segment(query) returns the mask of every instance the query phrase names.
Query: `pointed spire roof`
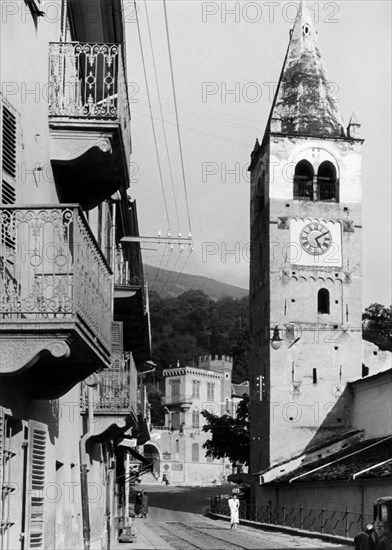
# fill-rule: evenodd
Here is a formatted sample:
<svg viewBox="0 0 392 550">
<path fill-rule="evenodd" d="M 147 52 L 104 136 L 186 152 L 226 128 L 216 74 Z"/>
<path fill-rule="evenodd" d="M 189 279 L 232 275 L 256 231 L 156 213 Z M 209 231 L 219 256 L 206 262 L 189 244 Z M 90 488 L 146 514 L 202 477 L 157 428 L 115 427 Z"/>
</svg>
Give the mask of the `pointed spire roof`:
<svg viewBox="0 0 392 550">
<path fill-rule="evenodd" d="M 333 94 L 335 88 L 332 84 L 320 54 L 317 35 L 314 29 L 311 17 L 305 1 L 301 0 L 295 22 L 293 27 L 287 52 L 270 115 L 267 132 L 274 128 L 279 128 L 280 133 L 293 134 L 312 135 L 322 137 L 344 137 L 343 121 Z M 271 125 L 271 121 L 278 121 L 278 124 Z"/>
</svg>

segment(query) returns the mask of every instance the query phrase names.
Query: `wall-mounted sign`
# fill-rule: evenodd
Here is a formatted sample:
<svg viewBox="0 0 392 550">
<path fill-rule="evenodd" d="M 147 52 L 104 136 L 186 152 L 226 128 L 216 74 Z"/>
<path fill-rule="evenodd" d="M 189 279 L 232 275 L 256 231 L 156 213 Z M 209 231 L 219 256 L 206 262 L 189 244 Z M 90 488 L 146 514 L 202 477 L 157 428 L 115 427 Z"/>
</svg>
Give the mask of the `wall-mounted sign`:
<svg viewBox="0 0 392 550">
<path fill-rule="evenodd" d="M 163 452 L 162 454 L 162 458 L 165 460 L 170 460 L 171 458 L 171 453 L 169 452 Z"/>
<path fill-rule="evenodd" d="M 127 439 L 123 438 L 125 439 L 120 440 L 119 445 L 121 446 L 128 447 L 132 448 L 137 447 L 137 439 Z"/>
</svg>

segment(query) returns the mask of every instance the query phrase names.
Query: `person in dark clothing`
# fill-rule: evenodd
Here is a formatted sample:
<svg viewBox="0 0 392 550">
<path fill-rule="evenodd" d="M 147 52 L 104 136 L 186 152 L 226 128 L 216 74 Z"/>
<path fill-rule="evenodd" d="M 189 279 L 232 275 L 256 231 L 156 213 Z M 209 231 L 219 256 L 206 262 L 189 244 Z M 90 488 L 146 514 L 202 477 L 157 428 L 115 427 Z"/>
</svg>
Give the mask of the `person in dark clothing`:
<svg viewBox="0 0 392 550">
<path fill-rule="evenodd" d="M 135 517 L 139 517 L 141 515 L 142 501 L 142 492 L 140 491 L 136 492 L 134 509 Z"/>
<path fill-rule="evenodd" d="M 142 518 L 146 518 L 148 513 L 148 497 L 144 490 L 143 492 L 142 490 L 141 505 L 141 516 Z"/>
<path fill-rule="evenodd" d="M 364 531 L 358 534 L 354 539 L 354 544 L 355 550 L 375 550 L 378 548 L 377 543 L 377 537 L 374 528 L 372 524 L 367 524 L 364 529 Z"/>
</svg>

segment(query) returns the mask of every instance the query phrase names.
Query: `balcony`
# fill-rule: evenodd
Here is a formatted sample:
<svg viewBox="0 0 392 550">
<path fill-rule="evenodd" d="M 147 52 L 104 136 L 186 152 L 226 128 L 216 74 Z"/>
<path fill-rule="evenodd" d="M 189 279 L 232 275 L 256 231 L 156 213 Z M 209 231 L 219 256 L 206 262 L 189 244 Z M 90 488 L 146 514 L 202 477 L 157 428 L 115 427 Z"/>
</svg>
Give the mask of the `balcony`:
<svg viewBox="0 0 392 550">
<path fill-rule="evenodd" d="M 70 43 L 49 43 L 49 122 L 51 133 L 51 160 L 58 193 L 62 202 L 78 202 L 84 210 L 90 209 L 109 197 L 122 187 L 128 185 L 131 148 L 130 125 L 130 114 L 125 72 L 120 44 Z"/>
<path fill-rule="evenodd" d="M 138 378 L 136 367 L 131 352 L 114 353 L 110 368 L 100 373 L 97 384 L 94 391 L 86 384 L 82 384 L 81 391 L 81 413 L 86 414 L 91 403 L 95 420 L 93 437 L 97 442 L 117 438 L 132 429 L 132 437 L 136 438 L 139 446 L 150 439 L 149 426 L 149 407 L 146 389 Z"/>
<path fill-rule="evenodd" d="M 113 363 L 109 369 L 101 373 L 100 378 L 100 383 L 97 390 L 97 394 L 94 403 L 94 414 L 113 415 L 123 415 L 132 414 L 136 421 L 139 410 L 137 382 L 137 372 L 130 352 L 122 352 L 114 355 Z"/>
<path fill-rule="evenodd" d="M 112 285 L 112 273 L 78 205 L 38 206 L 13 206 L 1 206 L 0 213 L 0 375 L 15 376 L 37 397 L 52 398 L 61 395 L 78 382 L 93 372 L 109 366 L 111 357 Z"/>
<path fill-rule="evenodd" d="M 171 407 L 169 406 L 180 407 L 183 411 L 188 410 L 191 406 L 193 402 L 193 398 L 192 396 L 182 395 L 172 395 L 170 396 L 166 396 L 162 398 L 162 402 L 164 406 Z"/>
<path fill-rule="evenodd" d="M 119 246 L 116 250 L 114 266 L 114 316 L 115 320 L 123 322 L 124 330 L 124 344 L 126 348 L 132 350 L 135 361 L 138 365 L 149 359 L 151 351 L 150 330 L 148 299 L 148 292 L 144 280 L 140 254 L 140 250 L 132 243 L 131 245 Z"/>
</svg>

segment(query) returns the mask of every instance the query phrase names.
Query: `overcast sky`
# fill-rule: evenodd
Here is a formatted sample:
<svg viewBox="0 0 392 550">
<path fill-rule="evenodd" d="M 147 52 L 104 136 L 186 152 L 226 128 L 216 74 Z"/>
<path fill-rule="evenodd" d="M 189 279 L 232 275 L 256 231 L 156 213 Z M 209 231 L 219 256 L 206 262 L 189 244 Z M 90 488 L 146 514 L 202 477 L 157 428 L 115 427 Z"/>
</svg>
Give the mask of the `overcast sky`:
<svg viewBox="0 0 392 550">
<path fill-rule="evenodd" d="M 177 244 L 171 254 L 165 244 L 145 245 L 144 259 L 146 263 L 168 269 L 209 276 L 230 284 L 248 288 L 249 192 L 247 165 L 256 138 L 262 138 L 271 103 L 274 85 L 278 80 L 296 13 L 296 2 L 247 1 L 209 2 L 186 0 L 167 0 L 167 8 L 194 250 L 190 256 L 187 245 L 182 253 Z M 308 2 L 319 35 L 320 49 L 329 72 L 346 126 L 353 110 L 362 126 L 362 134 L 366 141 L 363 147 L 363 307 L 375 301 L 391 304 L 391 2 L 387 1 L 350 1 Z M 133 142 L 131 196 L 137 199 L 141 235 L 167 234 L 168 226 L 149 112 L 133 3 L 125 2 L 128 74 L 132 116 L 132 136 Z M 176 130 L 162 0 L 148 0 L 147 4 L 166 129 L 173 180 L 172 186 L 153 68 L 144 1 L 137 1 L 140 25 L 171 233 L 187 236 L 189 227 Z M 169 291 L 175 279 L 166 280 Z"/>
</svg>

